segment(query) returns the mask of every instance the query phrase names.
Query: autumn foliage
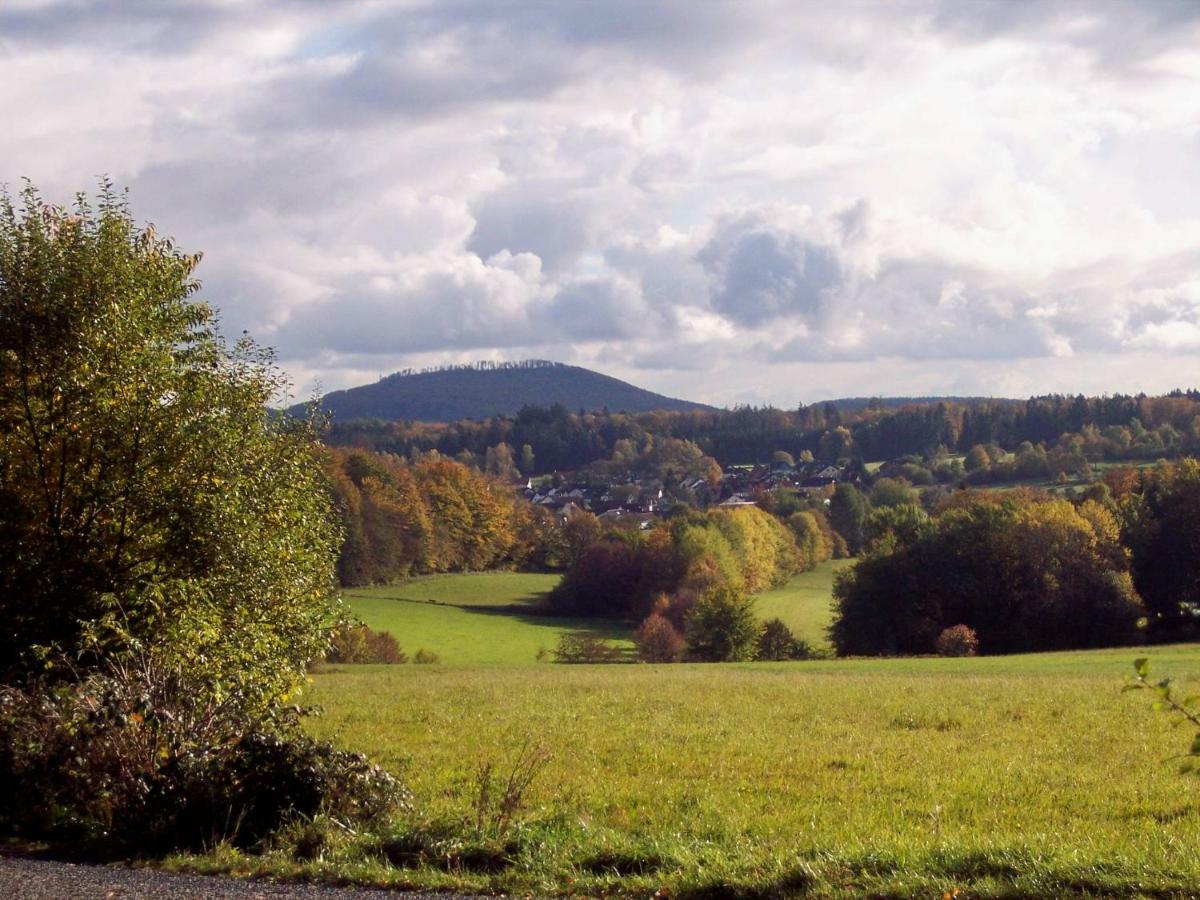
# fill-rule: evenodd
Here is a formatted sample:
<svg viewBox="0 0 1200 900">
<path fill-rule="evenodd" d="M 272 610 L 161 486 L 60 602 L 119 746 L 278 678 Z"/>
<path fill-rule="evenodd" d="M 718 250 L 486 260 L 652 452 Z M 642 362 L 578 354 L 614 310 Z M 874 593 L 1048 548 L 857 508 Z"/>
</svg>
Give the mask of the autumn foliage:
<svg viewBox="0 0 1200 900">
<path fill-rule="evenodd" d="M 519 499 L 508 486 L 466 466 L 435 455 L 413 465 L 393 455 L 360 450 L 326 450 L 326 473 L 345 535 L 338 561 L 338 575 L 344 586 L 383 583 L 417 574 L 483 569 L 527 563 L 544 544 L 537 530 L 547 528 L 542 511 Z"/>
<path fill-rule="evenodd" d="M 682 658 L 686 648 L 686 642 L 684 638 L 671 622 L 659 613 L 652 613 L 641 624 L 634 634 L 634 641 L 638 657 L 643 662 L 658 663 L 677 662 Z"/>
<path fill-rule="evenodd" d="M 939 656 L 948 657 L 957 657 L 974 656 L 978 649 L 978 639 L 973 629 L 963 625 L 956 625 L 943 630 L 936 641 L 935 648 Z"/>
</svg>

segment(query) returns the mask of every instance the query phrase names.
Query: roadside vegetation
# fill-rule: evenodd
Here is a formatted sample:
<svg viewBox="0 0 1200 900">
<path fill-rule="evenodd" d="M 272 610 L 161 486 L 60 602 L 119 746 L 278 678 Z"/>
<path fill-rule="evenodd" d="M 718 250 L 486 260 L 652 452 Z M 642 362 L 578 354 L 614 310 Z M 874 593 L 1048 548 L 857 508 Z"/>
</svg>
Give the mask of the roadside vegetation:
<svg viewBox="0 0 1200 900">
<path fill-rule="evenodd" d="M 303 735 L 288 699 L 302 685 L 307 664 L 324 653 L 344 617 L 333 579 L 338 530 L 313 454 L 313 423 L 266 416 L 263 409 L 284 383 L 269 354 L 245 339 L 231 346 L 219 335 L 214 310 L 194 299 L 197 256 L 185 254 L 151 228 L 137 228 L 121 197 L 105 184 L 94 206 L 82 196 L 71 210 L 45 204 L 31 186 L 18 197 L 0 196 L 0 613 L 0 807 L 0 832 L 28 840 L 45 840 L 100 854 L 137 855 L 210 845 L 219 838 L 241 847 L 257 847 L 302 817 L 331 816 L 352 826 L 386 819 L 406 802 L 402 785 L 365 757 Z"/>
</svg>

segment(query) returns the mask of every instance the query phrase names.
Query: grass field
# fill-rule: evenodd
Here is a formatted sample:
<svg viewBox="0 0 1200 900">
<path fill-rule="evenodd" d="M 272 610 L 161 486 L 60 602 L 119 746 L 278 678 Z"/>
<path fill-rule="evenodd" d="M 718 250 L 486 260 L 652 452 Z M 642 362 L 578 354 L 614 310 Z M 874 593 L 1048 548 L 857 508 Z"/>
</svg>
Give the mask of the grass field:
<svg viewBox="0 0 1200 900">
<path fill-rule="evenodd" d="M 832 619 L 831 604 L 833 578 L 836 572 L 852 564 L 854 560 L 832 560 L 819 565 L 812 571 L 798 574 L 785 586 L 759 595 L 756 600 L 756 612 L 760 619 L 780 618 L 796 635 L 814 647 L 823 648 L 829 646 L 826 630 Z"/>
<path fill-rule="evenodd" d="M 1186 750 L 1192 734 L 1152 707 L 1151 695 L 1121 690 L 1135 657 L 1148 652 L 1157 673 L 1200 684 L 1200 646 L 957 659 L 916 658 L 729 665 L 567 666 L 534 663 L 533 652 L 562 621 L 543 622 L 521 611 L 553 583 L 553 577 L 494 574 L 444 577 L 355 593 L 351 602 L 372 625 L 395 628 L 410 653 L 423 640 L 459 666 L 344 666 L 315 675 L 304 699 L 325 711 L 308 725 L 311 733 L 366 752 L 401 777 L 413 792 L 413 811 L 382 836 L 351 836 L 337 828 L 321 856 L 300 862 L 286 849 L 254 857 L 225 850 L 175 861 L 180 867 L 410 887 L 532 894 L 667 896 L 678 898 L 851 897 L 1200 897 L 1200 780 L 1180 774 L 1170 758 Z M 760 614 L 783 616 L 811 641 L 827 621 L 831 564 L 760 599 Z M 511 823 L 501 824 L 496 796 L 525 748 L 548 754 Z M 480 772 L 490 765 L 499 779 L 483 799 Z"/>
<path fill-rule="evenodd" d="M 572 619 L 539 615 L 538 608 L 546 593 L 558 582 L 558 575 L 497 572 L 419 578 L 395 586 L 354 589 L 344 592 L 352 611 L 370 627 L 391 632 L 411 657 L 420 648 L 437 654 L 442 665 L 526 665 L 536 662 L 539 651 L 552 651 L 563 633 L 585 631 L 613 641 L 624 649 L 631 650 L 629 626 L 604 620 Z"/>
<path fill-rule="evenodd" d="M 527 741 L 545 747 L 552 760 L 531 789 L 525 825 L 508 836 L 503 865 L 368 869 L 382 881 L 516 891 L 649 892 L 665 886 L 677 895 L 762 896 L 792 892 L 823 896 L 935 896 L 960 888 L 966 896 L 1195 896 L 1200 890 L 1200 784 L 1165 758 L 1185 750 L 1191 736 L 1151 709 L 1148 694 L 1120 692 L 1137 650 L 964 659 L 857 660 L 783 664 L 429 669 L 416 667 L 351 667 L 315 677 L 309 698 L 327 709 L 312 730 L 369 753 L 408 780 L 421 821 L 470 831 L 479 766 L 491 762 L 503 771 Z M 1155 669 L 1193 682 L 1200 679 L 1200 646 L 1153 649 Z"/>
<path fill-rule="evenodd" d="M 1178 774 L 1167 757 L 1184 750 L 1190 736 L 1150 709 L 1149 696 L 1119 691 L 1137 650 L 968 659 L 829 660 L 794 664 L 569 667 L 532 663 L 538 647 L 551 647 L 564 627 L 595 628 L 595 622 L 566 623 L 529 614 L 555 577 L 497 573 L 434 578 L 352 593 L 350 602 L 369 624 L 396 632 L 409 652 L 422 645 L 442 653 L 449 667 L 349 667 L 316 676 L 308 697 L 327 711 L 311 725 L 315 733 L 366 751 L 403 777 L 413 790 L 418 833 L 454 835 L 418 868 L 393 867 L 351 852 L 326 864 L 331 872 L 392 884 L 486 890 L 648 894 L 663 887 L 678 895 L 930 896 L 961 889 L 965 896 L 1192 896 L 1200 891 L 1200 782 Z M 503 773 L 527 744 L 545 748 L 551 761 L 532 786 L 523 824 L 506 835 L 475 833 L 479 767 L 490 763 Z M 804 639 L 823 645 L 836 562 L 826 564 L 757 599 L 760 617 L 780 616 Z M 1187 680 L 1200 680 L 1200 647 L 1151 650 L 1156 669 Z"/>
<path fill-rule="evenodd" d="M 546 593 L 557 583 L 558 575 L 498 572 L 419 578 L 394 586 L 353 589 L 344 592 L 353 612 L 372 628 L 392 632 L 410 657 L 420 648 L 438 654 L 443 665 L 525 665 L 536 661 L 539 650 L 552 651 L 563 633 L 585 631 L 610 640 L 631 652 L 630 625 L 605 620 L 560 618 L 539 615 L 538 608 Z M 760 618 L 780 617 L 797 635 L 816 647 L 827 647 L 825 630 L 830 620 L 830 599 L 834 572 L 851 562 L 842 560 L 823 563 L 813 571 L 799 574 L 783 587 L 758 596 L 755 605 Z"/>
<path fill-rule="evenodd" d="M 424 602 L 432 601 L 449 605 L 471 607 L 537 606 L 543 602 L 547 593 L 558 583 L 560 575 L 552 574 L 496 571 L 490 572 L 438 575 L 410 579 L 398 585 L 348 589 L 346 595 L 360 600 L 369 598 L 414 600 Z"/>
</svg>

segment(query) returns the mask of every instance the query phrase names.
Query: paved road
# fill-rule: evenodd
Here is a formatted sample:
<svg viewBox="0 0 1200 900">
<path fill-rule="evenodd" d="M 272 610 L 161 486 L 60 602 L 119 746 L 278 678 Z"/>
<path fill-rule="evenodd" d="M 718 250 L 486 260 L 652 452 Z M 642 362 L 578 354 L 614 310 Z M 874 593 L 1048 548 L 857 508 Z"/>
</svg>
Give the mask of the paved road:
<svg viewBox="0 0 1200 900">
<path fill-rule="evenodd" d="M 300 900 L 448 900 L 472 900 L 445 894 L 421 894 L 297 884 L 282 884 L 217 877 L 179 874 L 143 869 L 131 869 L 89 864 L 79 864 L 0 854 L 0 897 L 21 900 L 176 900 L 211 898 L 217 900 L 271 900 L 275 898 L 296 898 Z"/>
</svg>

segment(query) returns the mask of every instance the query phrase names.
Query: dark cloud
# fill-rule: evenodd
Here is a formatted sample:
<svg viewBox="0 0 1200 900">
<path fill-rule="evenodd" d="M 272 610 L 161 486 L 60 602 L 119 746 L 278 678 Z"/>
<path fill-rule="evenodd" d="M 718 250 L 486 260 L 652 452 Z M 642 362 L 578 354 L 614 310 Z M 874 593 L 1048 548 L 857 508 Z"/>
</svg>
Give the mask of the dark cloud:
<svg viewBox="0 0 1200 900">
<path fill-rule="evenodd" d="M 328 297 L 297 307 L 288 319 L 268 338 L 301 358 L 325 350 L 346 353 L 391 355 L 416 352 L 524 345 L 530 343 L 531 325 L 530 316 L 537 304 L 536 273 L 516 271 L 500 266 L 483 266 L 475 259 L 441 271 L 392 279 L 381 274 L 340 279 L 337 287 Z"/>
<path fill-rule="evenodd" d="M 930 30 L 977 43 L 998 38 L 1057 42 L 1091 50 L 1102 67 L 1121 70 L 1139 63 L 1171 46 L 1178 44 L 1181 33 L 1200 27 L 1200 5 L 1193 0 L 1106 0 L 1102 4 L 1086 0 L 993 0 L 989 2 L 963 3 L 956 0 L 943 0 L 929 18 Z"/>
<path fill-rule="evenodd" d="M 568 194 L 542 190 L 535 184 L 521 183 L 485 196 L 473 210 L 476 223 L 467 248 L 485 259 L 505 249 L 513 253 L 529 252 L 538 256 L 549 269 L 556 269 L 574 262 L 580 254 L 591 247 L 593 242 L 592 211 L 586 202 Z"/>
<path fill-rule="evenodd" d="M 773 226 L 752 214 L 733 221 L 721 224 L 714 235 L 699 252 L 698 259 L 713 278 L 712 307 L 732 321 L 753 326 L 761 325 L 781 317 L 796 317 L 803 320 L 816 320 L 832 294 L 842 284 L 843 272 L 836 250 Z"/>
<path fill-rule="evenodd" d="M 180 4 L 164 4 L 148 0 L 94 0 L 90 2 L 58 1 L 31 6 L 17 4 L 0 6 L 0 47 L 31 46 L 58 48 L 70 43 L 92 43 L 114 49 L 163 51 L 187 49 L 222 33 L 231 18 L 229 10 L 216 3 L 196 2 Z"/>
<path fill-rule="evenodd" d="M 546 312 L 546 318 L 565 339 L 580 342 L 603 340 L 625 340 L 657 333 L 662 323 L 649 316 L 635 287 L 627 283 L 604 278 L 592 278 L 572 283 L 558 292 Z"/>
</svg>

